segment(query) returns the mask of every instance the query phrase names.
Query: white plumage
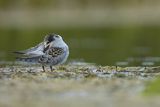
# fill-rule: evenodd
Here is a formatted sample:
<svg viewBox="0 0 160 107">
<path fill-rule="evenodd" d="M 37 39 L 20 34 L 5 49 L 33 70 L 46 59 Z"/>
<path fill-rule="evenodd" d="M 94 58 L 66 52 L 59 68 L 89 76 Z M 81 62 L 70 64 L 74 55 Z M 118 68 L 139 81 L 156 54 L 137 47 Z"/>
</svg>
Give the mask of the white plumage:
<svg viewBox="0 0 160 107">
<path fill-rule="evenodd" d="M 68 45 L 64 42 L 62 37 L 60 35 L 54 34 L 50 34 L 46 36 L 45 35 L 44 41 L 41 43 L 40 43 L 36 46 L 29 49 L 22 51 L 18 51 L 14 53 L 23 55 L 23 57 L 16 58 L 18 59 L 16 60 L 28 62 L 41 63 L 44 71 L 45 71 L 44 67 L 45 65 L 49 65 L 52 71 L 52 66 L 60 64 L 63 64 L 67 59 L 69 55 L 69 50 Z"/>
</svg>

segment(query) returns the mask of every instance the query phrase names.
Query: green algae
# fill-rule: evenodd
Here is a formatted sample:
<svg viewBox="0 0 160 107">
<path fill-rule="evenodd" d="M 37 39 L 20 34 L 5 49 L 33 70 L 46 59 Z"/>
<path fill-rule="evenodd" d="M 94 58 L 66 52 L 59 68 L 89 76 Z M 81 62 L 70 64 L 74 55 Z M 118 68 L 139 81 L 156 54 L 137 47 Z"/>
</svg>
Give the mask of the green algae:
<svg viewBox="0 0 160 107">
<path fill-rule="evenodd" d="M 159 77 L 154 80 L 148 83 L 146 89 L 144 91 L 144 95 L 149 96 L 160 96 L 160 77 L 158 76 Z"/>
</svg>

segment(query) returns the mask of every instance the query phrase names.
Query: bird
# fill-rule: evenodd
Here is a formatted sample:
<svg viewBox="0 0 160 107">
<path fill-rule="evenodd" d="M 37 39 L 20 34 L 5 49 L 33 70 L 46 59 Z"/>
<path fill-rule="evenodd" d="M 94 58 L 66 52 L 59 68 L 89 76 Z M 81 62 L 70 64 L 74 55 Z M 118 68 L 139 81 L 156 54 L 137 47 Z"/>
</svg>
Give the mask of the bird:
<svg viewBox="0 0 160 107">
<path fill-rule="evenodd" d="M 17 61 L 29 62 L 34 63 L 38 63 L 42 64 L 42 68 L 45 73 L 45 66 L 48 65 L 50 66 L 51 71 L 53 71 L 52 65 L 53 66 L 62 64 L 66 62 L 69 55 L 69 48 L 67 44 L 66 44 L 61 36 L 57 34 L 52 33 L 47 35 L 44 38 L 43 42 L 40 43 L 34 47 L 30 48 L 26 50 L 20 51 L 15 51 L 14 53 L 17 55 L 22 55 L 18 57 L 17 56 Z"/>
</svg>

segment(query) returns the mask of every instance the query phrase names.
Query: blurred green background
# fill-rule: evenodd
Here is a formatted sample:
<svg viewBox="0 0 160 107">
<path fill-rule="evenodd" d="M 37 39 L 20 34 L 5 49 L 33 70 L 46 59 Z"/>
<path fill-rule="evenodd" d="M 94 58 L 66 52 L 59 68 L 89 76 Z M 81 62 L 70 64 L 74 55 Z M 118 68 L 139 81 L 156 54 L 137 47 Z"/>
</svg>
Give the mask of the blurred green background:
<svg viewBox="0 0 160 107">
<path fill-rule="evenodd" d="M 79 60 L 103 65 L 121 65 L 125 66 L 132 65 L 147 65 L 151 66 L 160 64 L 160 51 L 159 47 L 160 35 L 160 0 L 93 0 L 0 0 L 0 61 L 9 60 L 14 60 L 14 55 L 10 52 L 18 50 L 23 50 L 33 46 L 42 41 L 44 36 L 49 33 L 56 33 L 63 36 L 64 40 L 66 41 L 70 48 L 70 54 L 69 61 Z"/>
</svg>

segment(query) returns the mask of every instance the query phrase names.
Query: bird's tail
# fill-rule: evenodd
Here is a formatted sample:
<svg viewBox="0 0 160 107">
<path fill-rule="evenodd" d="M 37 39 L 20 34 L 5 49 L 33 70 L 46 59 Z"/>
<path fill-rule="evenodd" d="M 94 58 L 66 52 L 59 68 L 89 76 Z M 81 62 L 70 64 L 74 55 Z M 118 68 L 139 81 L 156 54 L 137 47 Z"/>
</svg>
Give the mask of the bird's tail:
<svg viewBox="0 0 160 107">
<path fill-rule="evenodd" d="M 40 57 L 17 57 L 16 60 L 22 62 L 34 63 L 38 63 Z"/>
<path fill-rule="evenodd" d="M 24 54 L 25 54 L 23 51 L 16 51 L 12 53 L 17 54 L 23 55 Z"/>
</svg>

